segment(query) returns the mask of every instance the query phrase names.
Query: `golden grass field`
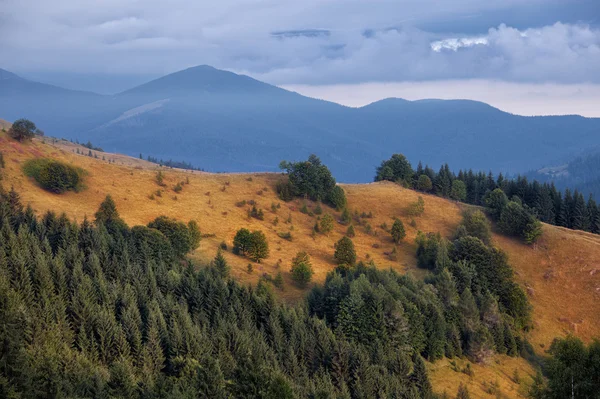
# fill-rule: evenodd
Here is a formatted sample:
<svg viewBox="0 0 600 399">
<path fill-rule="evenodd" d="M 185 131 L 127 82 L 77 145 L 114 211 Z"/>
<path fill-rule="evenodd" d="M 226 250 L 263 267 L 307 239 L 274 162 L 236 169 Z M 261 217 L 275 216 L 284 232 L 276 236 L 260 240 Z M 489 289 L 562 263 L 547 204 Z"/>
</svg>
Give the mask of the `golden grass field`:
<svg viewBox="0 0 600 399">
<path fill-rule="evenodd" d="M 334 243 L 344 235 L 347 228 L 339 223 L 329 235 L 310 236 L 317 217 L 304 214 L 299 211 L 305 201 L 299 199 L 285 204 L 277 198 L 273 188 L 280 175 L 263 173 L 235 174 L 213 174 L 170 169 L 124 155 L 97 153 L 99 159 L 76 154 L 77 147 L 87 155 L 87 149 L 68 142 L 36 139 L 32 143 L 21 144 L 9 139 L 5 133 L 0 133 L 0 150 L 4 155 L 6 166 L 2 183 L 7 188 L 14 186 L 25 204 L 30 204 L 39 215 L 48 210 L 61 211 L 81 222 L 86 217 L 91 218 L 106 194 L 112 195 L 123 218 L 129 225 L 145 224 L 161 214 L 185 221 L 196 219 L 205 237 L 191 258 L 202 265 L 214 257 L 219 244 L 224 240 L 230 248 L 234 233 L 241 227 L 262 230 L 268 238 L 271 256 L 259 264 L 254 264 L 252 274 L 247 273 L 248 260 L 234 255 L 229 250 L 225 255 L 232 268 L 232 276 L 242 283 L 256 283 L 265 272 L 274 275 L 281 271 L 285 281 L 284 290 L 274 290 L 284 300 L 291 303 L 302 300 L 306 290 L 300 290 L 292 283 L 289 272 L 291 260 L 300 249 L 309 252 L 315 270 L 314 283 L 320 283 L 335 266 L 333 261 Z M 518 282 L 524 287 L 533 306 L 534 329 L 528 338 L 541 355 L 555 337 L 571 333 L 587 341 L 600 334 L 600 237 L 544 224 L 544 236 L 534 248 L 494 233 L 494 244 L 507 252 Z M 463 205 L 430 195 L 424 195 L 391 183 L 343 184 L 351 211 L 372 213 L 374 217 L 361 220 L 371 225 L 372 231 L 369 235 L 365 226 L 355 224 L 356 236 L 353 240 L 360 260 L 372 259 L 381 268 L 388 268 L 422 277 L 424 272 L 416 268 L 414 239 L 418 231 L 438 232 L 449 238 L 460 221 Z M 497 383 L 499 392 L 508 397 L 520 397 L 534 370 L 525 360 L 499 356 L 487 365 L 474 365 L 475 375 L 470 377 L 463 373 L 454 371 L 447 359 L 430 365 L 435 390 L 454 395 L 460 381 L 468 384 L 472 397 L 496 397 L 489 387 Z M 86 189 L 78 193 L 52 194 L 37 187 L 21 170 L 23 162 L 34 157 L 52 157 L 83 168 L 88 172 L 85 181 Z M 389 260 L 393 245 L 389 234 L 380 227 L 384 223 L 391 227 L 394 216 L 404 220 L 407 236 L 398 247 L 398 260 Z M 425 199 L 425 213 L 415 219 L 416 227 L 411 226 L 406 207 L 420 196 Z M 249 206 L 237 207 L 236 202 L 254 200 L 265 213 L 264 221 L 247 217 Z M 155 180 L 158 169 L 164 173 L 166 187 L 160 187 Z M 190 180 L 179 194 L 172 190 L 175 183 Z M 278 233 L 292 232 L 292 242 L 279 238 Z M 521 386 L 512 380 L 515 368 L 522 378 Z M 323 205 L 323 210 L 339 218 L 339 213 Z M 271 204 L 281 204 L 275 213 L 271 211 Z M 313 210 L 316 204 L 306 200 L 307 207 Z M 149 198 L 160 188 L 162 195 Z M 276 225 L 272 222 L 276 217 L 280 222 Z M 291 223 L 285 222 L 291 215 Z"/>
</svg>

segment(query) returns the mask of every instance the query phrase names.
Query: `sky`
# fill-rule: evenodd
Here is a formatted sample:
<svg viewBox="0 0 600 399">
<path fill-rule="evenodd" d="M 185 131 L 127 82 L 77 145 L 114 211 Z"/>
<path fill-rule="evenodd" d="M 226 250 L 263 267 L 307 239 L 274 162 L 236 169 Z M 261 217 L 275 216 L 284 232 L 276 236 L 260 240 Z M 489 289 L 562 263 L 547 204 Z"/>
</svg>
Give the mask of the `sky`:
<svg viewBox="0 0 600 399">
<path fill-rule="evenodd" d="M 410 99 L 429 98 L 467 98 L 484 101 L 510 112 L 526 115 L 579 113 L 588 116 L 600 116 L 600 76 L 600 0 L 293 0 L 221 0 L 217 2 L 201 0 L 0 0 L 0 67 L 25 77 L 70 88 L 114 93 L 163 75 L 196 65 L 205 64 L 243 74 L 308 95 L 355 106 L 392 96 Z"/>
</svg>

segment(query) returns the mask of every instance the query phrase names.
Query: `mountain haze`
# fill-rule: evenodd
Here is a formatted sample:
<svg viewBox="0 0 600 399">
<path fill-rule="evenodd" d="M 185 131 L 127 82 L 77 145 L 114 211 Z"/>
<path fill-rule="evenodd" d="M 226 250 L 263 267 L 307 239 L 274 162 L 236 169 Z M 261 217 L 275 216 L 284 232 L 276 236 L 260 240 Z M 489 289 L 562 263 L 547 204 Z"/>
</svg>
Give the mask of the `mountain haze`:
<svg viewBox="0 0 600 399">
<path fill-rule="evenodd" d="M 597 142 L 600 131 L 600 119 L 575 116 L 527 117 L 508 114 L 481 102 L 461 100 L 419 100 L 385 99 L 361 108 L 350 108 L 329 102 L 310 98 L 240 75 L 206 66 L 198 66 L 168 75 L 112 96 L 69 90 L 26 80 L 6 71 L 0 72 L 0 116 L 10 121 L 22 117 L 31 119 L 48 134 L 83 141 L 89 140 L 110 151 L 186 161 L 210 171 L 275 171 L 281 159 L 305 159 L 308 154 L 317 153 L 341 181 L 350 182 L 371 181 L 374 167 L 393 153 L 404 153 L 414 164 L 420 160 L 436 168 L 445 161 L 453 168 L 471 168 L 516 173 L 573 158 Z"/>
</svg>

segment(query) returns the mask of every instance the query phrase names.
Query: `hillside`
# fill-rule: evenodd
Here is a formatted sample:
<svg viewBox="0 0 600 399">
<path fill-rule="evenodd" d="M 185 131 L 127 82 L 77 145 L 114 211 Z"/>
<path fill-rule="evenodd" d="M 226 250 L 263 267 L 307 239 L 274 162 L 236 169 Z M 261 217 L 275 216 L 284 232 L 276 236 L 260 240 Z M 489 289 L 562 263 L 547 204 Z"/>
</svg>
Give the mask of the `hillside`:
<svg viewBox="0 0 600 399">
<path fill-rule="evenodd" d="M 83 141 L 90 140 L 104 149 L 136 156 L 140 153 L 159 158 L 185 161 L 209 171 L 247 172 L 252 171 L 276 171 L 280 159 L 303 160 L 316 149 L 340 182 L 371 182 L 373 168 L 394 152 L 404 153 L 414 165 L 420 160 L 436 168 L 447 162 L 454 168 L 469 168 L 516 173 L 571 159 L 593 145 L 600 130 L 600 119 L 575 116 L 525 117 L 509 114 L 479 102 L 462 100 L 429 100 L 413 101 L 386 99 L 357 109 L 306 97 L 244 76 L 206 66 L 198 66 L 171 74 L 112 96 L 69 90 L 26 80 L 6 71 L 0 81 L 0 117 L 12 120 L 23 117 L 31 119 L 48 134 Z"/>
<path fill-rule="evenodd" d="M 245 270 L 249 260 L 232 255 L 229 250 L 225 255 L 232 268 L 232 275 L 241 282 L 255 283 L 263 273 L 284 273 L 285 289 L 276 293 L 288 302 L 297 302 L 305 293 L 293 285 L 289 276 L 290 260 L 300 250 L 307 250 L 311 255 L 316 272 L 314 278 L 317 283 L 322 282 L 327 272 L 333 269 L 333 244 L 344 234 L 346 227 L 338 224 L 329 236 L 318 235 L 314 240 L 310 234 L 316 218 L 298 212 L 304 203 L 300 200 L 284 203 L 278 200 L 273 189 L 279 176 L 275 174 L 213 174 L 167 169 L 138 159 L 107 153 L 97 153 L 98 159 L 76 154 L 78 148 L 86 154 L 88 150 L 67 142 L 55 142 L 48 138 L 24 145 L 9 140 L 4 133 L 0 137 L 0 148 L 6 162 L 2 184 L 6 187 L 14 186 L 21 196 L 24 203 L 29 203 L 39 215 L 49 209 L 63 211 L 79 221 L 92 216 L 107 193 L 112 194 L 121 215 L 129 225 L 145 224 L 159 215 L 171 216 L 181 220 L 197 220 L 205 237 L 191 258 L 204 261 L 211 259 L 223 240 L 230 246 L 236 230 L 242 227 L 264 230 L 270 244 L 271 256 L 262 263 L 255 264 L 252 275 Z M 507 252 L 519 281 L 526 289 L 533 308 L 534 329 L 529 338 L 537 352 L 542 353 L 554 337 L 572 333 L 586 340 L 600 334 L 600 315 L 598 301 L 600 293 L 600 237 L 545 225 L 543 237 L 534 249 L 501 235 L 494 235 L 495 243 Z M 373 214 L 373 218 L 363 218 L 373 229 L 369 235 L 365 226 L 357 227 L 354 240 L 360 260 L 373 259 L 379 268 L 389 268 L 423 277 L 424 272 L 416 268 L 414 239 L 417 231 L 438 231 L 449 237 L 459 222 L 462 205 L 438 197 L 425 195 L 425 213 L 415 219 L 416 227 L 410 226 L 406 210 L 409 203 L 416 201 L 419 194 L 390 183 L 374 183 L 362 185 L 344 185 L 350 209 Z M 435 390 L 454 392 L 459 381 L 468 382 L 473 397 L 494 397 L 484 393 L 485 386 L 498 380 L 503 394 L 516 398 L 519 387 L 510 380 L 516 368 L 523 377 L 533 371 L 524 360 L 498 356 L 495 363 L 484 366 L 475 366 L 475 376 L 471 379 L 462 373 L 452 371 L 448 361 L 439 361 L 430 366 Z M 26 159 L 43 156 L 56 158 L 81 167 L 88 171 L 85 190 L 79 193 L 51 194 L 39 188 L 23 175 L 21 167 Z M 389 236 L 380 226 L 385 222 L 390 226 L 394 216 L 406 221 L 407 237 L 399 247 L 399 259 L 393 262 L 385 253 L 391 252 L 393 245 Z M 247 219 L 248 206 L 238 207 L 236 203 L 243 200 L 255 200 L 265 213 L 265 220 Z M 167 184 L 161 197 L 148 198 L 159 188 L 155 180 L 157 170 L 162 170 Z M 177 194 L 171 189 L 176 183 L 189 179 L 189 183 Z M 278 237 L 279 232 L 291 232 L 293 237 L 291 242 Z M 271 210 L 271 203 L 280 205 L 275 214 Z M 272 223 L 276 217 L 280 220 L 277 226 Z M 284 223 L 291 214 L 291 223 Z M 309 209 L 316 205 L 308 201 Z"/>
</svg>

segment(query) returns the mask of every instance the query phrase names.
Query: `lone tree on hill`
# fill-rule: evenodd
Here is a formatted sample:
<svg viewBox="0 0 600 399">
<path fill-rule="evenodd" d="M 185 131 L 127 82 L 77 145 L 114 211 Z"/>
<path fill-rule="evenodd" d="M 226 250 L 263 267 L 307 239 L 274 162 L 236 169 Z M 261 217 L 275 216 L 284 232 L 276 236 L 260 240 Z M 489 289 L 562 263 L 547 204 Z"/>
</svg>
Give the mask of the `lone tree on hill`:
<svg viewBox="0 0 600 399">
<path fill-rule="evenodd" d="M 405 238 L 406 234 L 404 226 L 401 220 L 397 219 L 396 218 L 391 229 L 391 235 L 394 242 L 394 243 L 398 244 L 399 242 Z"/>
<path fill-rule="evenodd" d="M 353 242 L 349 237 L 343 236 L 335 245 L 335 249 L 334 258 L 339 265 L 344 265 L 353 266 L 356 262 L 356 254 Z"/>
<path fill-rule="evenodd" d="M 34 137 L 36 133 L 43 135 L 43 132 L 36 128 L 36 125 L 32 121 L 25 119 L 19 119 L 13 123 L 8 133 L 14 139 L 20 142 L 30 140 Z"/>
</svg>

